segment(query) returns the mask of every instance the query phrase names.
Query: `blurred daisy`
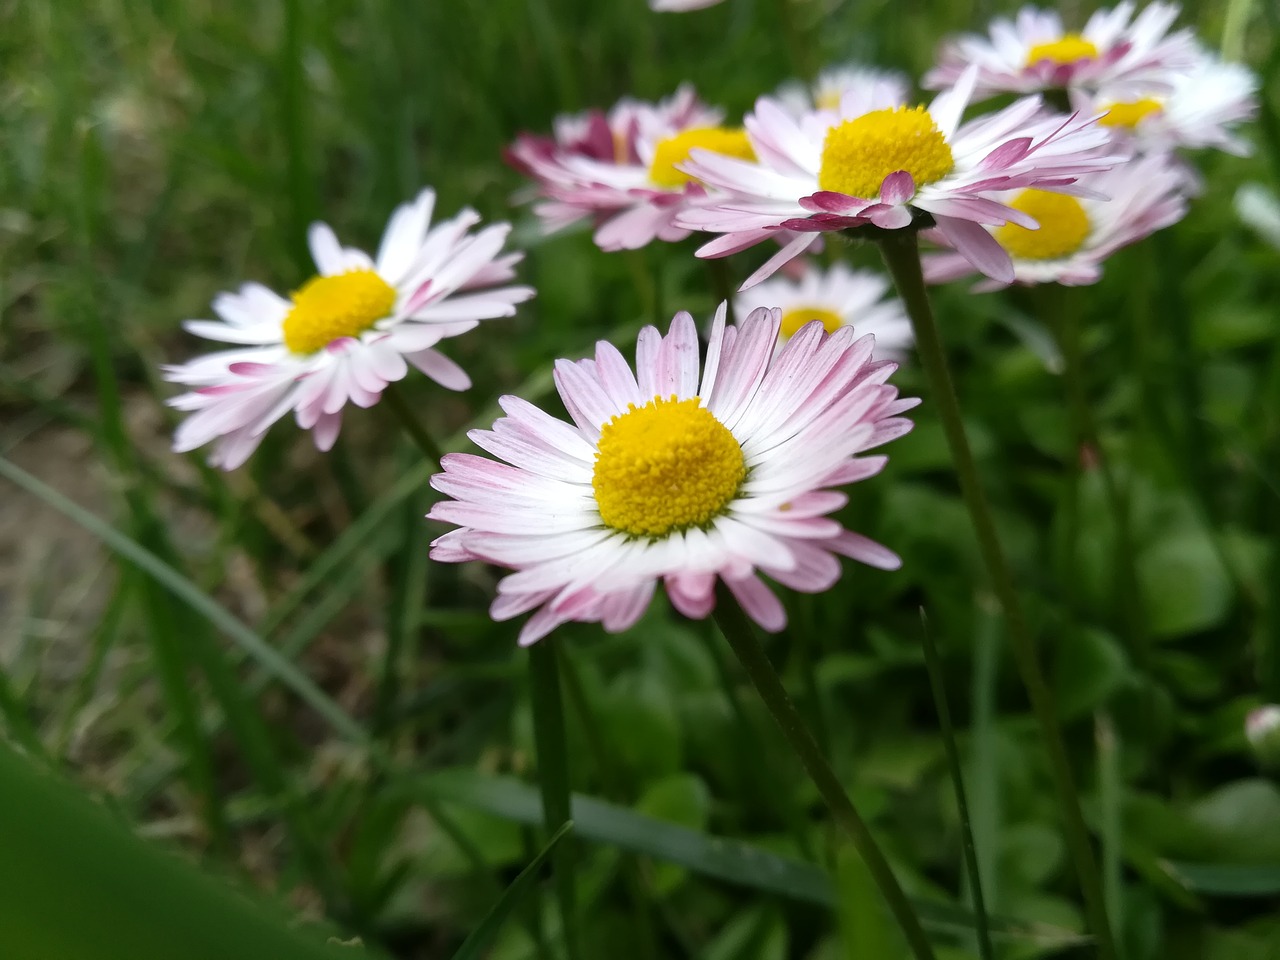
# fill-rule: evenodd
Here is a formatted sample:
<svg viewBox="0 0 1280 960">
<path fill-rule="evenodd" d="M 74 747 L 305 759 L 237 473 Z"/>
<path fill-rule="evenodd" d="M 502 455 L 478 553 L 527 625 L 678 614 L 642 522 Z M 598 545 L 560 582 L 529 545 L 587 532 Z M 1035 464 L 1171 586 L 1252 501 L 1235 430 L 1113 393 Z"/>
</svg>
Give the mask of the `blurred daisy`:
<svg viewBox="0 0 1280 960">
<path fill-rule="evenodd" d="M 608 142 L 600 121 L 592 116 L 569 124 L 558 123 L 556 141 L 529 135 L 520 136 L 508 152 L 509 161 L 535 180 L 543 200 L 534 207 L 549 232 L 586 218 L 596 222 L 595 242 L 604 250 L 637 249 L 656 239 L 676 242 L 690 233 L 674 223 L 674 216 L 689 200 L 707 195 L 702 185 L 677 167 L 695 146 L 744 159 L 753 157 L 745 132 L 721 126 L 722 113 L 701 103 L 687 84 L 670 98 L 655 105 L 625 100 L 607 116 Z M 564 133 L 585 128 L 589 131 L 587 137 L 567 137 Z"/>
<path fill-rule="evenodd" d="M 1232 128 L 1252 118 L 1257 110 L 1258 78 L 1244 65 L 1223 62 L 1210 53 L 1202 52 L 1198 61 L 1187 73 L 1172 77 L 1168 85 L 1131 83 L 1111 85 L 1096 93 L 1072 91 L 1073 106 L 1084 113 L 1106 113 L 1099 122 L 1141 152 L 1158 152 L 1176 149 L 1216 148 L 1238 156 L 1248 155 L 1251 145 L 1234 133 Z"/>
<path fill-rule="evenodd" d="M 1075 197 L 1032 189 L 1017 191 L 1003 200 L 1040 223 L 1037 231 L 1011 223 L 994 230 L 993 237 L 1011 256 L 1016 284 L 1058 283 L 1071 286 L 1096 283 L 1102 275 L 1102 261 L 1120 249 L 1180 220 L 1186 212 L 1187 173 L 1171 156 L 1164 154 L 1139 158 L 1088 179 L 1088 185 L 1110 200 Z M 927 254 L 923 259 L 926 280 L 935 283 L 945 282 L 973 273 L 973 267 L 959 253 Z M 988 280 L 980 284 L 978 289 L 993 289 L 1002 285 Z M 930 238 L 942 242 L 946 239 L 930 233 Z"/>
<path fill-rule="evenodd" d="M 240 346 L 165 368 L 165 379 L 195 388 L 168 403 L 191 414 L 176 430 L 174 448 L 181 453 L 217 441 L 210 462 L 229 471 L 245 461 L 274 422 L 292 411 L 300 428 L 311 430 L 318 449 L 329 450 L 339 433 L 342 411 L 348 401 L 364 408 L 376 404 L 386 386 L 405 377 L 411 364 L 447 389 L 464 390 L 471 384 L 466 372 L 434 348 L 441 340 L 467 332 L 484 320 L 513 315 L 517 304 L 534 296 L 531 287 L 501 285 L 512 279 L 521 253 L 500 254 L 510 227 L 501 223 L 470 233 L 481 218 L 469 209 L 431 228 L 435 192 L 424 189 L 413 202 L 399 207 L 390 219 L 375 258 L 340 244 L 330 226 L 314 223 L 307 238 L 318 273 L 285 299 L 259 283 L 247 283 L 238 292 L 219 294 L 212 303 L 219 320 L 188 320 L 183 326 L 200 337 Z"/>
<path fill-rule="evenodd" d="M 776 96 L 777 101 L 794 116 L 799 117 L 816 110 L 839 112 L 844 95 L 851 92 L 874 103 L 904 104 L 908 97 L 909 86 L 903 74 L 852 64 L 847 64 L 822 71 L 812 85 L 807 86 L 798 81 L 789 81 L 780 87 Z"/>
<path fill-rule="evenodd" d="M 1126 1 L 1113 9 L 1097 11 L 1079 33 L 1066 30 L 1058 13 L 1024 6 L 1013 21 L 1000 17 L 992 21 L 989 36 L 967 34 L 944 43 L 939 56 L 939 66 L 925 75 L 924 87 L 939 90 L 956 82 L 972 64 L 980 68 L 975 92 L 979 97 L 1001 92 L 1029 92 L 1057 88 L 1099 85 L 1124 81 L 1164 82 L 1169 71 L 1178 72 L 1190 66 L 1196 60 L 1195 42 L 1190 30 L 1169 31 L 1180 10 L 1176 4 L 1154 2 L 1134 18 L 1135 5 Z"/>
<path fill-rule="evenodd" d="M 652 10 L 660 12 L 684 12 L 706 8 L 722 2 L 722 0 L 650 0 L 650 6 Z"/>
<path fill-rule="evenodd" d="M 556 362 L 555 378 L 572 426 L 513 396 L 500 399 L 506 414 L 490 431 L 472 431 L 471 440 L 506 463 L 471 455 L 447 454 L 431 485 L 450 498 L 433 506 L 429 517 L 459 526 L 433 542 L 432 558 L 448 562 L 479 560 L 514 569 L 499 583 L 490 614 L 498 621 L 536 610 L 518 634 L 521 645 L 532 644 L 566 621 L 601 622 L 610 633 L 627 629 L 643 614 L 660 579 L 673 605 L 688 617 L 703 618 L 713 609 L 717 577 L 758 624 L 774 632 L 786 624 L 783 606 L 758 571 L 793 589 L 816 593 L 830 588 L 842 574 L 837 554 L 888 570 L 900 566 L 896 555 L 826 516 L 846 504 L 846 494 L 829 489 L 873 476 L 888 458 L 855 456 L 907 432 L 912 424 L 899 415 L 915 405 L 885 383 L 895 365 L 871 361 L 872 340 L 844 327 L 829 336 L 817 322 L 800 330 L 775 357 L 781 311 L 756 310 L 737 327 L 726 328 L 724 304 L 715 315 L 705 363 L 700 365 L 698 337 L 690 314 L 677 314 L 666 337 L 650 326 L 638 336 L 635 374 L 616 348 L 600 341 L 594 359 Z"/>
<path fill-rule="evenodd" d="M 745 316 L 760 307 L 777 307 L 782 311 L 779 336 L 779 348 L 808 323 L 817 319 L 829 334 L 850 325 L 858 336 L 870 334 L 875 338 L 874 358 L 900 360 L 913 341 L 911 325 L 896 297 L 888 296 L 891 284 L 883 275 L 869 270 L 853 270 L 843 263 L 837 263 L 826 270 L 811 264 L 796 281 L 777 276 L 755 286 L 734 298 L 736 316 Z"/>
<path fill-rule="evenodd" d="M 1006 283 L 1014 278 L 1008 256 L 982 226 L 1017 222 L 1034 230 L 1032 218 L 994 198 L 995 192 L 1026 187 L 1072 191 L 1076 177 L 1111 166 L 1119 158 L 1109 155 L 1110 136 L 1091 119 L 1043 116 L 1039 97 L 1024 98 L 1002 110 L 960 125 L 976 76 L 976 67 L 926 108 L 844 95 L 839 113 L 817 111 L 796 120 L 772 98 L 761 98 L 745 122 L 758 163 L 695 149 L 683 168 L 722 194 L 680 212 L 676 221 L 684 227 L 725 234 L 700 248 L 698 257 L 721 257 L 746 248 L 787 229 L 799 233 L 745 282 L 744 289 L 773 273 L 779 266 L 808 249 L 820 232 L 871 226 L 901 230 L 930 217 L 952 245 L 981 271 Z"/>
</svg>

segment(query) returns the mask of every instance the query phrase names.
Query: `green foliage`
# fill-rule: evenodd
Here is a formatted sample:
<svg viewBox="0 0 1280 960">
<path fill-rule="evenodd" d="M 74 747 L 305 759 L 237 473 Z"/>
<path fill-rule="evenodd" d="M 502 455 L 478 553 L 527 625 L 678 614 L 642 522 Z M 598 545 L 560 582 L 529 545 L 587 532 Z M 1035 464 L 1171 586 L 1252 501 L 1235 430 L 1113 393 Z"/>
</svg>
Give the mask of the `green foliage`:
<svg viewBox="0 0 1280 960">
<path fill-rule="evenodd" d="M 464 396 L 408 380 L 404 396 L 446 450 L 472 449 L 465 431 L 493 422 L 503 392 L 557 408 L 548 363 L 688 309 L 705 319 L 719 297 L 691 242 L 603 255 L 584 229 L 544 238 L 499 150 L 521 130 L 546 131 L 557 114 L 630 95 L 656 99 L 687 79 L 732 118 L 793 73 L 792 52 L 813 67 L 854 58 L 921 74 L 944 32 L 980 28 L 992 5 L 801 0 L 788 4 L 806 43 L 789 52 L 778 1 L 731 0 L 698 15 L 653 15 L 642 0 L 228 3 L 11 3 L 0 39 L 6 82 L 0 108 L 0 624 L 0 734 L 28 756 L 0 749 L 0 955 L 45 960 L 205 956 L 451 956 L 481 930 L 495 958 L 553 957 L 559 930 L 553 885 L 536 866 L 546 854 L 524 663 L 510 624 L 489 619 L 493 571 L 425 563 L 430 474 L 381 410 L 349 411 L 339 449 L 322 458 L 288 425 L 275 428 L 249 466 L 228 476 L 167 450 L 175 418 L 157 370 L 200 349 L 177 321 L 206 313 L 213 293 L 255 279 L 287 291 L 306 279 L 304 225 L 317 216 L 369 247 L 392 207 L 425 183 L 437 187 L 442 214 L 472 205 L 489 219 L 511 219 L 537 298 L 489 336 L 458 337 L 449 349 L 476 382 Z M 1254 768 L 1242 730 L 1248 709 L 1280 698 L 1280 232 L 1280 23 L 1271 4 L 1189 4 L 1182 18 L 1213 45 L 1227 31 L 1265 83 L 1252 157 L 1196 156 L 1205 187 L 1182 224 L 1115 257 L 1092 289 L 975 294 L 955 283 L 934 295 L 975 453 L 1046 665 L 1120 929 L 1124 960 L 1262 960 L 1280 943 L 1280 792 Z M 896 574 L 846 564 L 841 584 L 822 596 L 786 596 L 792 626 L 768 651 L 913 898 L 944 960 L 977 957 L 957 816 L 919 642 L 921 606 L 936 638 L 966 776 L 979 864 L 1000 959 L 1089 955 L 1044 753 L 1014 671 L 933 408 L 926 399 L 882 476 L 857 486 L 839 519 L 904 557 Z M 880 902 L 709 623 L 686 623 L 659 600 L 635 629 L 617 637 L 581 624 L 560 631 L 583 953 L 618 960 L 881 960 L 904 955 Z M 1073 308 L 1096 446 L 1075 444 L 1056 313 Z M 95 810 L 35 765 L 69 775 L 110 809 Z M 911 361 L 893 376 L 907 396 L 927 392 Z M 746 276 L 760 254 L 731 259 L 730 276 Z M 838 254 L 874 267 L 874 250 L 852 247 Z M 153 849 L 162 837 L 190 862 Z"/>
</svg>

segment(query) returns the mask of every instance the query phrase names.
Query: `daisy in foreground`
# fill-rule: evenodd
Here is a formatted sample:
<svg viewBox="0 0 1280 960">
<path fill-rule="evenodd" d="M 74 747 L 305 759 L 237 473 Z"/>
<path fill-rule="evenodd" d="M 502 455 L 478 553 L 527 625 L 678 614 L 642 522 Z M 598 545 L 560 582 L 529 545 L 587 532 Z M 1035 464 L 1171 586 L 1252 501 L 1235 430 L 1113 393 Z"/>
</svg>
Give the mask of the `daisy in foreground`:
<svg viewBox="0 0 1280 960">
<path fill-rule="evenodd" d="M 723 113 L 700 102 L 691 86 L 684 85 L 669 99 L 653 104 L 624 99 L 605 116 L 598 112 L 557 120 L 555 139 L 524 134 L 507 151 L 508 162 L 535 180 L 542 200 L 533 207 L 549 232 L 586 218 L 596 223 L 595 242 L 605 251 L 641 248 L 654 240 L 679 241 L 690 231 L 677 225 L 674 218 L 687 203 L 706 196 L 705 188 L 677 166 L 688 158 L 690 149 L 696 147 L 747 159 L 753 156 L 744 131 L 720 126 Z"/>
<path fill-rule="evenodd" d="M 406 377 L 410 364 L 447 389 L 462 390 L 471 386 L 467 373 L 434 348 L 441 340 L 471 331 L 480 321 L 514 315 L 515 305 L 534 296 L 533 288 L 507 284 L 522 253 L 501 253 L 510 225 L 498 223 L 470 233 L 481 218 L 469 209 L 431 228 L 435 195 L 429 188 L 393 213 L 375 257 L 340 244 L 330 226 L 314 223 L 307 238 L 318 272 L 286 299 L 259 283 L 246 283 L 238 292 L 218 294 L 212 304 L 219 321 L 189 320 L 183 325 L 196 336 L 240 346 L 164 368 L 165 378 L 194 388 L 167 402 L 191 414 L 176 430 L 174 448 L 181 453 L 217 441 L 209 462 L 226 470 L 237 468 L 253 453 L 269 426 L 292 411 L 300 428 L 311 430 L 317 448 L 328 451 L 337 437 L 345 404 L 372 407 L 389 384 Z"/>
<path fill-rule="evenodd" d="M 1102 276 L 1102 262 L 1116 251 L 1180 220 L 1186 213 L 1186 195 L 1190 183 L 1186 169 L 1167 153 L 1138 158 L 1114 169 L 1091 177 L 1087 183 L 1110 200 L 1084 199 L 1032 189 L 1019 191 L 1005 198 L 1010 205 L 1034 217 L 1041 226 L 1034 232 L 1012 223 L 993 231 L 993 236 L 1011 255 L 1016 283 L 1027 285 L 1053 282 L 1071 286 L 1096 283 Z M 970 264 L 955 252 L 925 255 L 922 259 L 926 279 L 933 283 L 946 282 L 975 272 Z M 985 279 L 977 289 L 994 289 L 1002 285 Z M 944 238 L 926 234 L 939 242 Z"/>
<path fill-rule="evenodd" d="M 816 111 L 797 120 L 772 98 L 761 98 L 744 122 L 758 163 L 695 149 L 681 168 L 722 193 L 677 215 L 677 224 L 723 235 L 697 250 L 700 257 L 724 257 L 788 230 L 797 234 L 742 285 L 748 288 L 812 246 L 820 233 L 869 226 L 893 231 L 932 221 L 957 251 L 982 272 L 1005 283 L 1014 279 L 1009 257 L 983 226 L 1012 222 L 1035 230 L 1035 219 L 995 198 L 999 192 L 1028 187 L 1073 192 L 1076 178 L 1115 164 L 1108 133 L 1096 125 L 1096 118 L 1045 116 L 1038 97 L 1026 97 L 995 113 L 960 124 L 978 73 L 973 67 L 926 108 L 845 95 L 839 112 Z"/>
<path fill-rule="evenodd" d="M 858 336 L 870 334 L 875 338 L 874 358 L 900 360 L 913 342 L 912 328 L 899 300 L 889 295 L 890 281 L 882 274 L 869 270 L 855 270 L 838 261 L 827 270 L 811 264 L 797 280 L 775 277 L 739 294 L 734 301 L 736 315 L 745 316 L 757 308 L 776 305 L 781 311 L 779 348 L 811 321 L 818 320 L 829 334 L 846 326 L 852 326 Z"/>
<path fill-rule="evenodd" d="M 1197 58 L 1196 43 L 1190 30 L 1168 33 L 1180 10 L 1176 4 L 1153 2 L 1135 17 L 1133 2 L 1124 2 L 1113 9 L 1096 11 L 1079 33 L 1066 30 L 1058 13 L 1025 6 L 1012 21 L 999 17 L 991 22 L 989 38 L 968 33 L 945 43 L 939 56 L 939 66 L 924 77 L 925 88 L 942 89 L 956 82 L 972 64 L 979 69 L 976 92 L 980 97 L 1002 92 L 1024 93 L 1057 88 L 1095 87 L 1116 82 L 1161 82 L 1191 66 Z"/>
<path fill-rule="evenodd" d="M 840 579 L 839 554 L 887 570 L 901 565 L 896 555 L 826 516 L 846 504 L 846 494 L 830 489 L 878 474 L 888 458 L 856 456 L 907 432 L 912 424 L 899 415 L 916 405 L 885 383 L 895 364 L 871 361 L 872 337 L 857 338 L 847 326 L 830 335 L 815 321 L 799 331 L 775 357 L 781 310 L 756 310 L 737 327 L 726 327 L 723 303 L 714 318 L 705 363 L 700 363 L 695 323 L 688 313 L 677 313 L 665 338 L 651 326 L 638 335 L 635 373 L 612 344 L 599 342 L 594 359 L 556 362 L 555 383 L 574 424 L 566 423 L 513 396 L 500 399 L 506 415 L 489 430 L 472 431 L 472 441 L 506 463 L 466 454 L 446 454 L 431 486 L 452 499 L 435 504 L 428 517 L 459 525 L 433 543 L 431 556 L 440 562 L 483 561 L 514 569 L 499 583 L 490 614 L 498 621 L 536 610 L 519 633 L 520 645 L 532 644 L 566 621 L 599 621 L 610 633 L 627 629 L 641 617 L 661 579 L 674 607 L 687 616 L 702 619 L 713 609 L 717 577 L 724 582 L 748 615 L 771 632 L 785 626 L 784 607 L 758 573 L 796 590 L 820 593 Z"/>
</svg>

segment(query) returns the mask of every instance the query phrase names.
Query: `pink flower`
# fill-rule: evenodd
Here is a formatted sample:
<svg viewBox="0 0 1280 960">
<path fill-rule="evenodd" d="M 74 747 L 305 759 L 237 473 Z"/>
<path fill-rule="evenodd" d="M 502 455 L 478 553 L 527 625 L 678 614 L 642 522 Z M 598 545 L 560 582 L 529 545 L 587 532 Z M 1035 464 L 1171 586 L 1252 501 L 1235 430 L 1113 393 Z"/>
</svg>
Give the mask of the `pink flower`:
<svg viewBox="0 0 1280 960">
<path fill-rule="evenodd" d="M 683 86 L 669 99 L 653 105 L 624 99 L 606 115 L 597 111 L 557 120 L 554 138 L 522 134 L 507 152 L 508 161 L 534 180 L 542 200 L 534 208 L 549 232 L 587 218 L 596 224 L 595 242 L 604 250 L 637 249 L 656 239 L 674 241 L 683 239 L 690 231 L 675 224 L 675 216 L 691 200 L 706 196 L 704 187 L 677 167 L 697 145 L 745 156 L 750 146 L 742 131 L 719 127 L 722 113 L 699 102 L 691 86 Z"/>
<path fill-rule="evenodd" d="M 702 9 L 718 4 L 723 0 L 650 0 L 650 9 L 659 12 L 684 12 Z"/>
<path fill-rule="evenodd" d="M 1015 283 L 1026 285 L 1055 282 L 1065 285 L 1085 285 L 1097 282 L 1102 276 L 1102 262 L 1114 252 L 1180 220 L 1185 214 L 1189 180 L 1184 168 L 1166 153 L 1136 159 L 1115 168 L 1080 180 L 1104 200 L 1029 189 L 1013 192 L 1000 199 L 1036 219 L 1040 227 L 1033 231 L 1012 223 L 991 231 L 994 239 L 1010 254 Z M 923 259 L 926 279 L 936 284 L 974 273 L 974 267 L 957 252 L 925 255 Z M 991 290 L 1003 285 L 987 278 L 977 286 L 981 290 Z M 929 239 L 945 244 L 946 238 L 932 231 Z"/>
<path fill-rule="evenodd" d="M 690 617 L 703 618 L 714 608 L 716 579 L 723 581 L 747 613 L 766 630 L 781 630 L 786 618 L 781 603 L 758 573 L 796 590 L 820 593 L 840 579 L 839 554 L 888 570 L 901 564 L 894 554 L 827 516 L 847 503 L 846 494 L 830 489 L 872 476 L 882 470 L 887 458 L 857 456 L 910 430 L 911 423 L 899 416 L 918 401 L 898 399 L 896 389 L 884 383 L 896 365 L 871 361 L 872 337 L 857 339 L 849 327 L 828 336 L 819 322 L 804 327 L 775 355 L 781 311 L 757 309 L 738 326 L 726 328 L 724 304 L 713 322 L 705 363 L 700 363 L 698 337 L 689 313 L 677 314 L 666 337 L 650 326 L 637 337 L 635 373 L 612 344 L 598 342 L 594 359 L 556 362 L 556 385 L 574 423 L 566 423 L 515 397 L 501 398 L 507 416 L 470 438 L 502 462 L 465 454 L 447 454 L 431 485 L 450 498 L 435 505 L 428 516 L 459 526 L 432 543 L 432 558 L 447 562 L 479 560 L 514 570 L 499 583 L 490 614 L 498 621 L 536 610 L 520 631 L 519 643 L 529 645 L 567 621 L 601 622 L 610 633 L 627 629 L 644 613 L 660 580 L 676 609 Z"/>
<path fill-rule="evenodd" d="M 1001 17 L 992 21 L 988 38 L 970 33 L 944 43 L 937 67 L 923 79 L 926 88 L 942 89 L 956 82 L 971 66 L 979 69 L 975 92 L 980 98 L 1001 92 L 1025 93 L 1054 88 L 1096 87 L 1115 82 L 1163 82 L 1169 73 L 1188 68 L 1196 59 L 1195 41 L 1189 29 L 1168 33 L 1180 10 L 1176 4 L 1153 2 L 1134 18 L 1135 4 L 1127 0 L 1113 9 L 1096 12 L 1078 34 L 1066 30 L 1058 13 L 1024 6 L 1013 22 Z"/>
<path fill-rule="evenodd" d="M 218 294 L 212 305 L 220 320 L 189 320 L 183 325 L 195 335 L 240 346 L 164 368 L 165 378 L 194 388 L 168 402 L 191 415 L 177 428 L 173 447 L 182 453 L 215 442 L 210 462 L 229 471 L 242 464 L 257 447 L 269 426 L 292 411 L 300 428 L 311 430 L 318 449 L 329 450 L 339 433 L 343 408 L 350 402 L 365 408 L 376 404 L 387 385 L 405 377 L 411 365 L 448 389 L 463 390 L 471 384 L 465 372 L 435 348 L 440 341 L 469 331 L 484 320 L 514 315 L 515 305 L 533 296 L 532 287 L 507 285 L 522 254 L 501 254 L 510 226 L 497 223 L 471 234 L 480 217 L 471 209 L 430 228 L 435 196 L 428 188 L 392 214 L 375 259 L 357 249 L 342 246 L 327 224 L 312 224 L 308 241 L 319 272 L 286 299 L 259 283 L 246 283 L 238 292 Z"/>
<path fill-rule="evenodd" d="M 983 227 L 1015 222 L 1034 229 L 1034 220 L 995 197 L 1003 192 L 1027 187 L 1075 193 L 1077 177 L 1112 166 L 1118 159 L 1095 118 L 1045 116 L 1038 97 L 1026 97 L 999 111 L 964 124 L 960 122 L 977 76 L 974 68 L 926 107 L 871 101 L 855 92 L 845 94 L 839 112 L 816 111 L 796 119 L 771 98 L 761 98 L 745 122 L 757 160 L 753 162 L 694 149 L 683 168 L 720 193 L 682 211 L 676 221 L 684 227 L 723 234 L 697 251 L 700 257 L 721 257 L 746 248 L 787 229 L 799 233 L 744 283 L 744 289 L 772 274 L 781 265 L 809 248 L 821 232 L 855 229 L 869 225 L 889 230 L 912 227 L 931 219 L 952 245 L 982 272 L 1004 283 L 1014 279 L 1008 256 Z"/>
</svg>

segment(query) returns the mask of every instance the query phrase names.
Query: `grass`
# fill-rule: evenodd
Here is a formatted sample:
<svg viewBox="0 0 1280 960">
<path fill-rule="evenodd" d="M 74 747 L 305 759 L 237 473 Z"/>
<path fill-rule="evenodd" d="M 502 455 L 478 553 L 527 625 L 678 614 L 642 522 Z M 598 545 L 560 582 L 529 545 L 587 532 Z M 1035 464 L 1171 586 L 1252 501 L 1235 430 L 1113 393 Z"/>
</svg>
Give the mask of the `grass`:
<svg viewBox="0 0 1280 960">
<path fill-rule="evenodd" d="M 494 573 L 426 562 L 429 464 L 385 408 L 351 412 L 331 457 L 282 424 L 244 469 L 226 476 L 167 448 L 175 419 L 157 369 L 202 349 L 176 322 L 206 313 L 213 294 L 250 278 L 287 290 L 307 277 L 304 226 L 317 215 L 368 247 L 394 205 L 430 183 L 445 214 L 471 204 L 489 219 L 512 219 L 536 298 L 494 336 L 459 337 L 447 350 L 476 380 L 464 396 L 410 378 L 399 396 L 444 449 L 469 449 L 464 430 L 491 422 L 502 392 L 552 405 L 549 363 L 688 308 L 699 318 L 757 262 L 746 253 L 718 273 L 692 258 L 693 242 L 606 256 L 580 231 L 543 238 L 527 209 L 510 204 L 520 179 L 500 162 L 500 147 L 567 109 L 665 95 L 685 79 L 734 116 L 797 71 L 854 57 L 920 75 L 944 33 L 977 27 L 1005 4 L 796 1 L 732 0 L 698 15 L 652 15 L 642 1 L 494 0 L 485 4 L 350 2 L 101 3 L 6 4 L 0 108 L 0 475 L 0 734 L 36 765 L 71 779 L 143 834 L 267 897 L 305 929 L 359 938 L 375 956 L 450 957 L 478 927 L 502 960 L 556 954 L 562 901 L 576 900 L 581 956 L 830 960 L 907 954 L 860 861 L 851 857 L 746 680 L 723 656 L 712 623 L 688 623 L 659 603 L 625 635 L 576 624 L 557 633 L 569 761 L 558 796 L 572 789 L 573 832 L 550 855 L 575 860 L 572 891 L 520 872 L 546 848 L 527 667 L 511 627 L 486 617 Z M 956 283 L 933 294 L 971 443 L 1028 622 L 1039 641 L 1123 960 L 1270 958 L 1279 945 L 1280 789 L 1259 774 L 1242 733 L 1246 710 L 1280 695 L 1280 253 L 1233 206 L 1245 183 L 1280 192 L 1280 22 L 1269 4 L 1199 3 L 1183 16 L 1212 46 L 1231 45 L 1265 80 L 1252 157 L 1198 156 L 1205 189 L 1182 224 L 1116 256 L 1095 288 L 975 295 Z M 860 485 L 841 518 L 904 556 L 897 574 L 848 565 L 839 587 L 819 597 L 786 597 L 793 628 L 767 651 L 921 915 L 940 960 L 978 957 L 960 822 L 919 637 L 925 609 L 967 785 L 976 858 L 997 958 L 1091 957 L 1046 757 L 985 580 L 933 404 L 925 403 L 882 477 Z M 0 862 L 0 888 L 21 891 L 44 846 Z M 894 375 L 905 394 L 929 394 L 918 364 Z M 75 892 L 98 911 L 126 909 L 88 888 Z M 2 898 L 0 939 L 21 903 Z M 875 250 L 849 250 L 860 265 L 876 266 Z"/>
</svg>

